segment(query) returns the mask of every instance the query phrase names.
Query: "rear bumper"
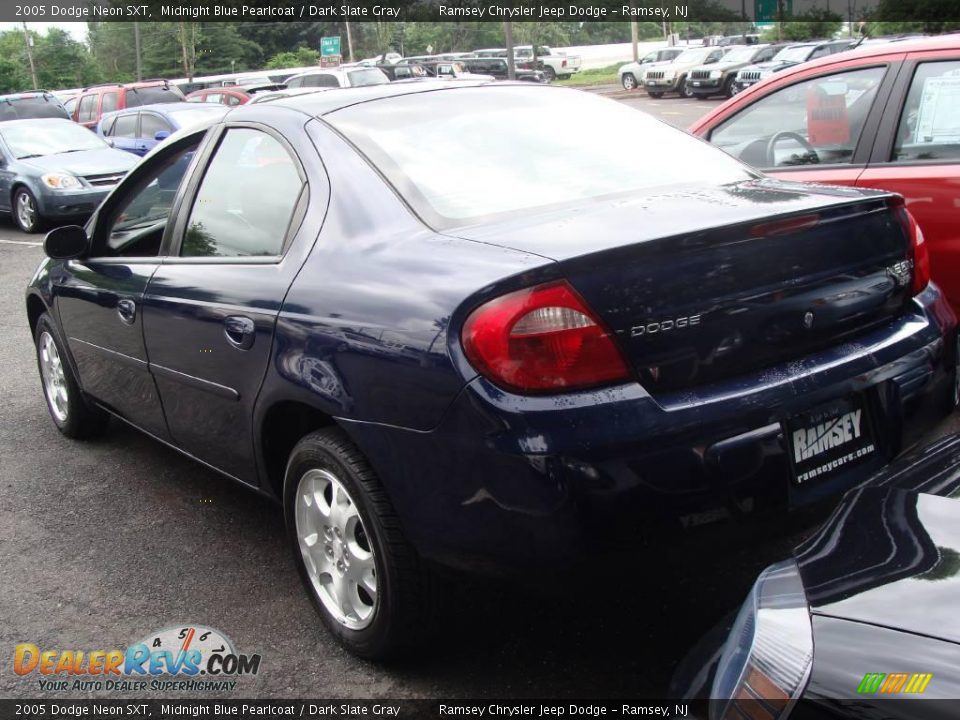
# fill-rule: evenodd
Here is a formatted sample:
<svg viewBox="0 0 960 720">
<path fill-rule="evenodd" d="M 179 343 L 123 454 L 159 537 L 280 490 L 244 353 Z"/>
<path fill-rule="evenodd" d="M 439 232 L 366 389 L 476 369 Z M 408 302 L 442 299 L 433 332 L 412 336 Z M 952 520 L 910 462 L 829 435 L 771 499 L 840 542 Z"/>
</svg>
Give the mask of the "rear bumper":
<svg viewBox="0 0 960 720">
<path fill-rule="evenodd" d="M 636 383 L 554 397 L 521 397 L 504 392 L 479 378 L 467 385 L 434 431 L 422 432 L 344 421 L 343 425 L 368 456 L 387 487 L 408 535 L 424 556 L 448 565 L 495 571 L 554 561 L 564 563 L 595 548 L 596 528 L 638 530 L 636 542 L 648 545 L 702 528 L 744 525 L 755 519 L 764 522 L 836 497 L 863 481 L 934 426 L 947 413 L 956 363 L 956 318 L 939 290 L 932 284 L 912 302 L 911 312 L 847 345 L 727 381 L 654 398 Z M 858 392 L 875 417 L 879 452 L 873 464 L 846 471 L 824 482 L 795 486 L 791 480 L 780 424 L 798 413 Z"/>
</svg>

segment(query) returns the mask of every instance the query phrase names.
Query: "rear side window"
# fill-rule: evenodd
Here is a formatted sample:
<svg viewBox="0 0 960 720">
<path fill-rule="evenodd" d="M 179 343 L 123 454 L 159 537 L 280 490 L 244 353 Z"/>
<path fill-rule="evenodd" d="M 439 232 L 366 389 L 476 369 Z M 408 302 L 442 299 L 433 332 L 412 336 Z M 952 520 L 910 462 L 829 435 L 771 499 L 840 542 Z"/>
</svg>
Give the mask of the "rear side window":
<svg viewBox="0 0 960 720">
<path fill-rule="evenodd" d="M 286 87 L 291 88 L 299 88 L 303 87 L 303 82 L 304 78 L 300 77 L 290 79 L 286 83 Z"/>
<path fill-rule="evenodd" d="M 118 96 L 116 92 L 109 92 L 103 94 L 101 102 L 101 115 L 116 110 L 118 106 Z"/>
<path fill-rule="evenodd" d="M 960 159 L 960 61 L 925 62 L 917 66 L 901 116 L 893 156 L 893 161 L 955 160 Z"/>
<path fill-rule="evenodd" d="M 195 198 L 180 251 L 181 257 L 240 257 L 281 255 L 288 228 L 303 185 L 294 160 L 280 142 L 264 132 L 243 128 L 234 128 L 226 132 L 208 166 Z"/>
<path fill-rule="evenodd" d="M 95 94 L 83 96 L 79 103 L 78 118 L 78 122 L 89 122 L 95 120 L 97 116 L 97 102 L 98 96 Z"/>
<path fill-rule="evenodd" d="M 205 96 L 203 100 L 206 103 L 217 104 L 221 104 L 223 95 L 220 93 L 210 93 Z"/>
<path fill-rule="evenodd" d="M 117 118 L 113 128 L 112 136 L 116 137 L 131 138 L 136 138 L 137 112 L 122 115 Z"/>
</svg>

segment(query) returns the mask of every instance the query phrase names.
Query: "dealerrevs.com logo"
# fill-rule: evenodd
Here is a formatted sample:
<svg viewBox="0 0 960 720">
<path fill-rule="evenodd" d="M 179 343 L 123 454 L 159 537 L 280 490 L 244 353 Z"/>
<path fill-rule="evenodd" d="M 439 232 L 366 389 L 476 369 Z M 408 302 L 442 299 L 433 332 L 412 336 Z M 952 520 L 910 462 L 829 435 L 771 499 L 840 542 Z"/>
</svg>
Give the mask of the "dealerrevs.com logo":
<svg viewBox="0 0 960 720">
<path fill-rule="evenodd" d="M 186 625 L 167 628 L 151 634 L 123 650 L 77 649 L 43 649 L 32 643 L 19 643 L 14 650 L 13 669 L 16 674 L 25 677 L 36 675 L 41 691 L 215 691 L 234 690 L 239 677 L 256 675 L 260 669 L 261 655 L 237 653 L 231 641 L 217 630 L 197 625 Z"/>
</svg>

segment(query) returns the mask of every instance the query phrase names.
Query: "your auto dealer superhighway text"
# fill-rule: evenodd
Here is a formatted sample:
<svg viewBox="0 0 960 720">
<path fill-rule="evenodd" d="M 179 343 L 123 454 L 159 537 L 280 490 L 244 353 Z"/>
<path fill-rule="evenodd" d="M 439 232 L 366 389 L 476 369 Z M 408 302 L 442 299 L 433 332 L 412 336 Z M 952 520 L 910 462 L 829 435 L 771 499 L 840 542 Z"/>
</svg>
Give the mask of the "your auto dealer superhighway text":
<svg viewBox="0 0 960 720">
<path fill-rule="evenodd" d="M 609 706 L 584 704 L 554 705 L 528 704 L 506 705 L 497 704 L 481 705 L 455 705 L 439 704 L 439 714 L 443 716 L 463 716 L 482 717 L 487 716 L 512 718 L 524 716 L 535 717 L 583 716 L 598 717 L 609 717 L 613 715 L 630 716 L 667 717 L 671 715 L 671 705 L 637 705 L 623 704 L 620 708 Z M 673 708 L 673 716 L 685 717 L 688 713 L 688 706 L 676 704 Z"/>
</svg>

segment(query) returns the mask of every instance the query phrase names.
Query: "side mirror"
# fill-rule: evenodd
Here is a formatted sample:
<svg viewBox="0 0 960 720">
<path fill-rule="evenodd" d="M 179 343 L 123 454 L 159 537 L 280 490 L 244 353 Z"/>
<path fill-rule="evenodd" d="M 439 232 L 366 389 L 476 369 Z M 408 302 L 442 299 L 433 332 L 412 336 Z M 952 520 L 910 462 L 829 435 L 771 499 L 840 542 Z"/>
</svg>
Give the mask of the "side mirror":
<svg viewBox="0 0 960 720">
<path fill-rule="evenodd" d="M 161 130 L 156 132 L 154 138 L 157 142 L 161 142 L 169 137 L 171 133 L 165 130 Z"/>
<path fill-rule="evenodd" d="M 68 225 L 55 228 L 46 235 L 44 242 L 44 251 L 47 256 L 53 259 L 64 260 L 79 258 L 86 253 L 89 241 L 86 232 L 82 227 L 75 225 Z"/>
</svg>

